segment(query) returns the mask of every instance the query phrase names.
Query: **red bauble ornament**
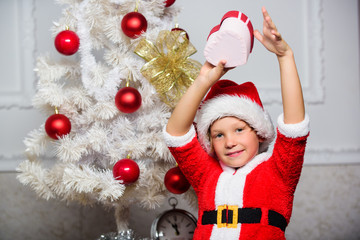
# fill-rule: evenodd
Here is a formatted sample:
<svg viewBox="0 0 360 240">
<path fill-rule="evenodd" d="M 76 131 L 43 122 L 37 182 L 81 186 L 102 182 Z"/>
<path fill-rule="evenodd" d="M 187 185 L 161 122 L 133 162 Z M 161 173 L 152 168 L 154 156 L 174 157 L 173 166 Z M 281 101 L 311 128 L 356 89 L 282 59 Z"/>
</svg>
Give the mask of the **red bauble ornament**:
<svg viewBox="0 0 360 240">
<path fill-rule="evenodd" d="M 175 167 L 168 170 L 168 171 L 165 175 L 164 182 L 167 189 L 171 192 L 175 194 L 181 194 L 185 192 L 189 189 L 190 185 L 190 184 L 186 178 L 181 171 L 179 167 Z"/>
<path fill-rule="evenodd" d="M 129 37 L 134 39 L 138 37 L 144 32 L 146 32 L 147 28 L 147 21 L 146 19 L 141 13 L 137 12 L 130 12 L 123 17 L 121 24 L 122 31 L 123 31 L 125 35 Z"/>
<path fill-rule="evenodd" d="M 179 31 L 183 32 L 186 36 L 186 37 L 189 41 L 189 36 L 185 30 L 181 28 L 177 27 L 174 28 L 170 30 L 173 31 Z"/>
<path fill-rule="evenodd" d="M 79 48 L 79 44 L 80 44 L 79 38 L 75 32 L 68 30 L 64 30 L 57 35 L 54 42 L 56 48 L 59 53 L 66 55 L 71 55 L 77 52 Z"/>
<path fill-rule="evenodd" d="M 140 108 L 142 100 L 141 96 L 137 89 L 130 87 L 125 87 L 121 89 L 120 89 L 116 95 L 115 98 L 115 104 L 118 109 L 122 112 L 127 113 L 132 113 L 136 111 Z"/>
<path fill-rule="evenodd" d="M 113 170 L 113 175 L 116 180 L 122 180 L 122 184 L 127 184 L 134 183 L 138 179 L 140 174 L 140 170 L 138 164 L 134 161 L 130 159 L 121 159 L 114 165 Z"/>
<path fill-rule="evenodd" d="M 175 0 L 166 0 L 164 1 L 165 3 L 165 7 L 170 7 L 173 3 L 174 5 Z"/>
<path fill-rule="evenodd" d="M 45 126 L 45 130 L 49 137 L 50 137 L 56 140 L 60 137 L 61 137 L 68 134 L 71 130 L 71 123 L 69 119 L 64 115 L 62 114 L 52 114 L 46 121 Z"/>
</svg>

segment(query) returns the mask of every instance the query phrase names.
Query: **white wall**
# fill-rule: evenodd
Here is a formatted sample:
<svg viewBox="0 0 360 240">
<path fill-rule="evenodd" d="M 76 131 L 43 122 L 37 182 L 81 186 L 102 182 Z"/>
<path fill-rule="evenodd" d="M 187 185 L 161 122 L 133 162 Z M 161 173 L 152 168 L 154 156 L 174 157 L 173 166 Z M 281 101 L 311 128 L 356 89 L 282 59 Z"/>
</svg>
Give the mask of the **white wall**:
<svg viewBox="0 0 360 240">
<path fill-rule="evenodd" d="M 208 33 L 212 26 L 216 25 L 227 10 L 237 9 L 245 12 L 251 19 L 255 28 L 261 28 L 261 19 L 260 6 L 265 5 L 285 38 L 291 45 L 295 52 L 307 104 L 307 110 L 311 118 L 311 134 L 309 139 L 304 170 L 295 197 L 293 216 L 287 231 L 287 239 L 360 239 L 360 174 L 360 128 L 358 124 L 360 119 L 359 26 L 359 2 L 355 0 L 335 1 L 308 0 L 296 1 L 277 0 L 247 1 L 225 0 L 221 2 L 178 0 L 175 4 L 185 6 L 179 18 L 180 27 L 186 29 L 198 51 L 193 57 L 203 63 L 202 50 Z M 2 31 L 0 42 L 0 66 L 1 70 L 0 89 L 0 239 L 95 239 L 102 233 L 115 230 L 111 212 L 106 212 L 99 205 L 92 208 L 55 201 L 47 202 L 39 198 L 27 187 L 23 186 L 16 180 L 15 167 L 23 158 L 24 145 L 22 141 L 28 132 L 42 124 L 47 117 L 31 108 L 31 98 L 34 93 L 35 76 L 33 72 L 35 57 L 46 52 L 54 53 L 53 39 L 48 28 L 60 17 L 61 8 L 50 0 L 0 0 L 0 24 Z M 256 42 L 254 50 L 246 66 L 234 70 L 226 77 L 238 81 L 252 80 L 258 85 L 266 107 L 274 119 L 281 111 L 278 92 L 277 61 Z M 162 208 L 151 212 L 140 211 L 134 206 L 131 218 L 132 228 L 141 235 L 147 236 L 153 218 L 160 212 L 169 208 L 165 203 Z"/>
</svg>

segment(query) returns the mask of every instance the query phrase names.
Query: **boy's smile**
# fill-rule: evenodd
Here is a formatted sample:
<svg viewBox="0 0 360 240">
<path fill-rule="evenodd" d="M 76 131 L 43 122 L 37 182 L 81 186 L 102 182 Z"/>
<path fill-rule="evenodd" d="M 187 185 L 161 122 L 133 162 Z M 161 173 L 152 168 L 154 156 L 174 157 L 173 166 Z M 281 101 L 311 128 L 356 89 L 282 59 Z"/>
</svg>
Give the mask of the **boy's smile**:
<svg viewBox="0 0 360 240">
<path fill-rule="evenodd" d="M 240 154 L 244 151 L 242 149 L 241 151 L 237 151 L 228 153 L 226 155 L 230 157 L 236 157 L 240 155 L 242 155 Z"/>
<path fill-rule="evenodd" d="M 215 121 L 210 128 L 210 136 L 213 148 L 218 159 L 223 162 L 227 166 L 236 168 L 244 166 L 247 163 L 254 157 L 258 154 L 259 144 L 262 140 L 257 136 L 255 131 L 245 122 L 235 117 L 225 117 Z"/>
</svg>

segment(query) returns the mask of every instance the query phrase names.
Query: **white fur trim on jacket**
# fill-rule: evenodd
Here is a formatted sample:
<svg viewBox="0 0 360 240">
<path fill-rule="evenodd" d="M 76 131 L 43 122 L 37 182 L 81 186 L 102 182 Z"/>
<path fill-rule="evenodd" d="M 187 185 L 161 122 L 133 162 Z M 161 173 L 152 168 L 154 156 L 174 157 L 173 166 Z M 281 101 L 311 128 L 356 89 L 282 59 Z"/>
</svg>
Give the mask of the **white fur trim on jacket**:
<svg viewBox="0 0 360 240">
<path fill-rule="evenodd" d="M 290 138 L 294 138 L 306 136 L 309 132 L 310 131 L 309 122 L 310 122 L 309 117 L 306 113 L 305 116 L 304 120 L 298 123 L 294 124 L 285 124 L 284 121 L 284 115 L 282 114 L 277 118 L 278 129 L 283 135 Z"/>
<path fill-rule="evenodd" d="M 254 128 L 258 136 L 263 138 L 265 141 L 260 144 L 260 152 L 265 152 L 275 136 L 275 131 L 270 117 L 267 112 L 256 103 L 245 97 L 226 95 L 222 95 L 206 101 L 200 108 L 197 113 L 197 130 L 200 142 L 205 150 L 212 155 L 211 151 L 210 140 L 208 136 L 208 131 L 213 122 L 223 117 L 230 116 L 236 117 L 248 123 L 253 128 Z"/>
<path fill-rule="evenodd" d="M 195 136 L 195 129 L 193 125 L 192 124 L 189 130 L 185 135 L 181 136 L 173 136 L 169 134 L 166 130 L 166 125 L 163 129 L 163 134 L 165 142 L 169 147 L 180 147 L 184 146 L 192 140 Z"/>
<path fill-rule="evenodd" d="M 236 170 L 220 163 L 224 170 L 219 177 L 216 188 L 215 193 L 215 205 L 217 210 L 219 206 L 226 205 L 235 205 L 240 208 L 243 208 L 244 191 L 246 183 L 247 177 L 252 171 L 254 169 L 262 163 L 266 161 L 270 158 L 271 154 L 269 153 L 263 153 L 256 156 L 249 162 L 244 166 Z M 242 224 L 237 224 L 237 228 L 218 228 L 217 225 L 214 225 L 210 239 L 218 240 L 219 239 L 239 239 Z"/>
</svg>

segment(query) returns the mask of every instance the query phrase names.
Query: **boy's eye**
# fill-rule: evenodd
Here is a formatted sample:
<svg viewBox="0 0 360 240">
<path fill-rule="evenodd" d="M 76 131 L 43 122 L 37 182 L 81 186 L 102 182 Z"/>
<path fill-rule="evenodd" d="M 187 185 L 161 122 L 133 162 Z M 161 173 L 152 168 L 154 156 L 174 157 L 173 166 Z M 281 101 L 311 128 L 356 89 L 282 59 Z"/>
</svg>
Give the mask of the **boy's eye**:
<svg viewBox="0 0 360 240">
<path fill-rule="evenodd" d="M 238 128 L 237 127 L 236 132 L 240 132 L 244 130 L 242 128 Z"/>
<path fill-rule="evenodd" d="M 214 138 L 220 138 L 224 135 L 221 133 L 217 133 L 219 134 L 214 135 Z"/>
</svg>

